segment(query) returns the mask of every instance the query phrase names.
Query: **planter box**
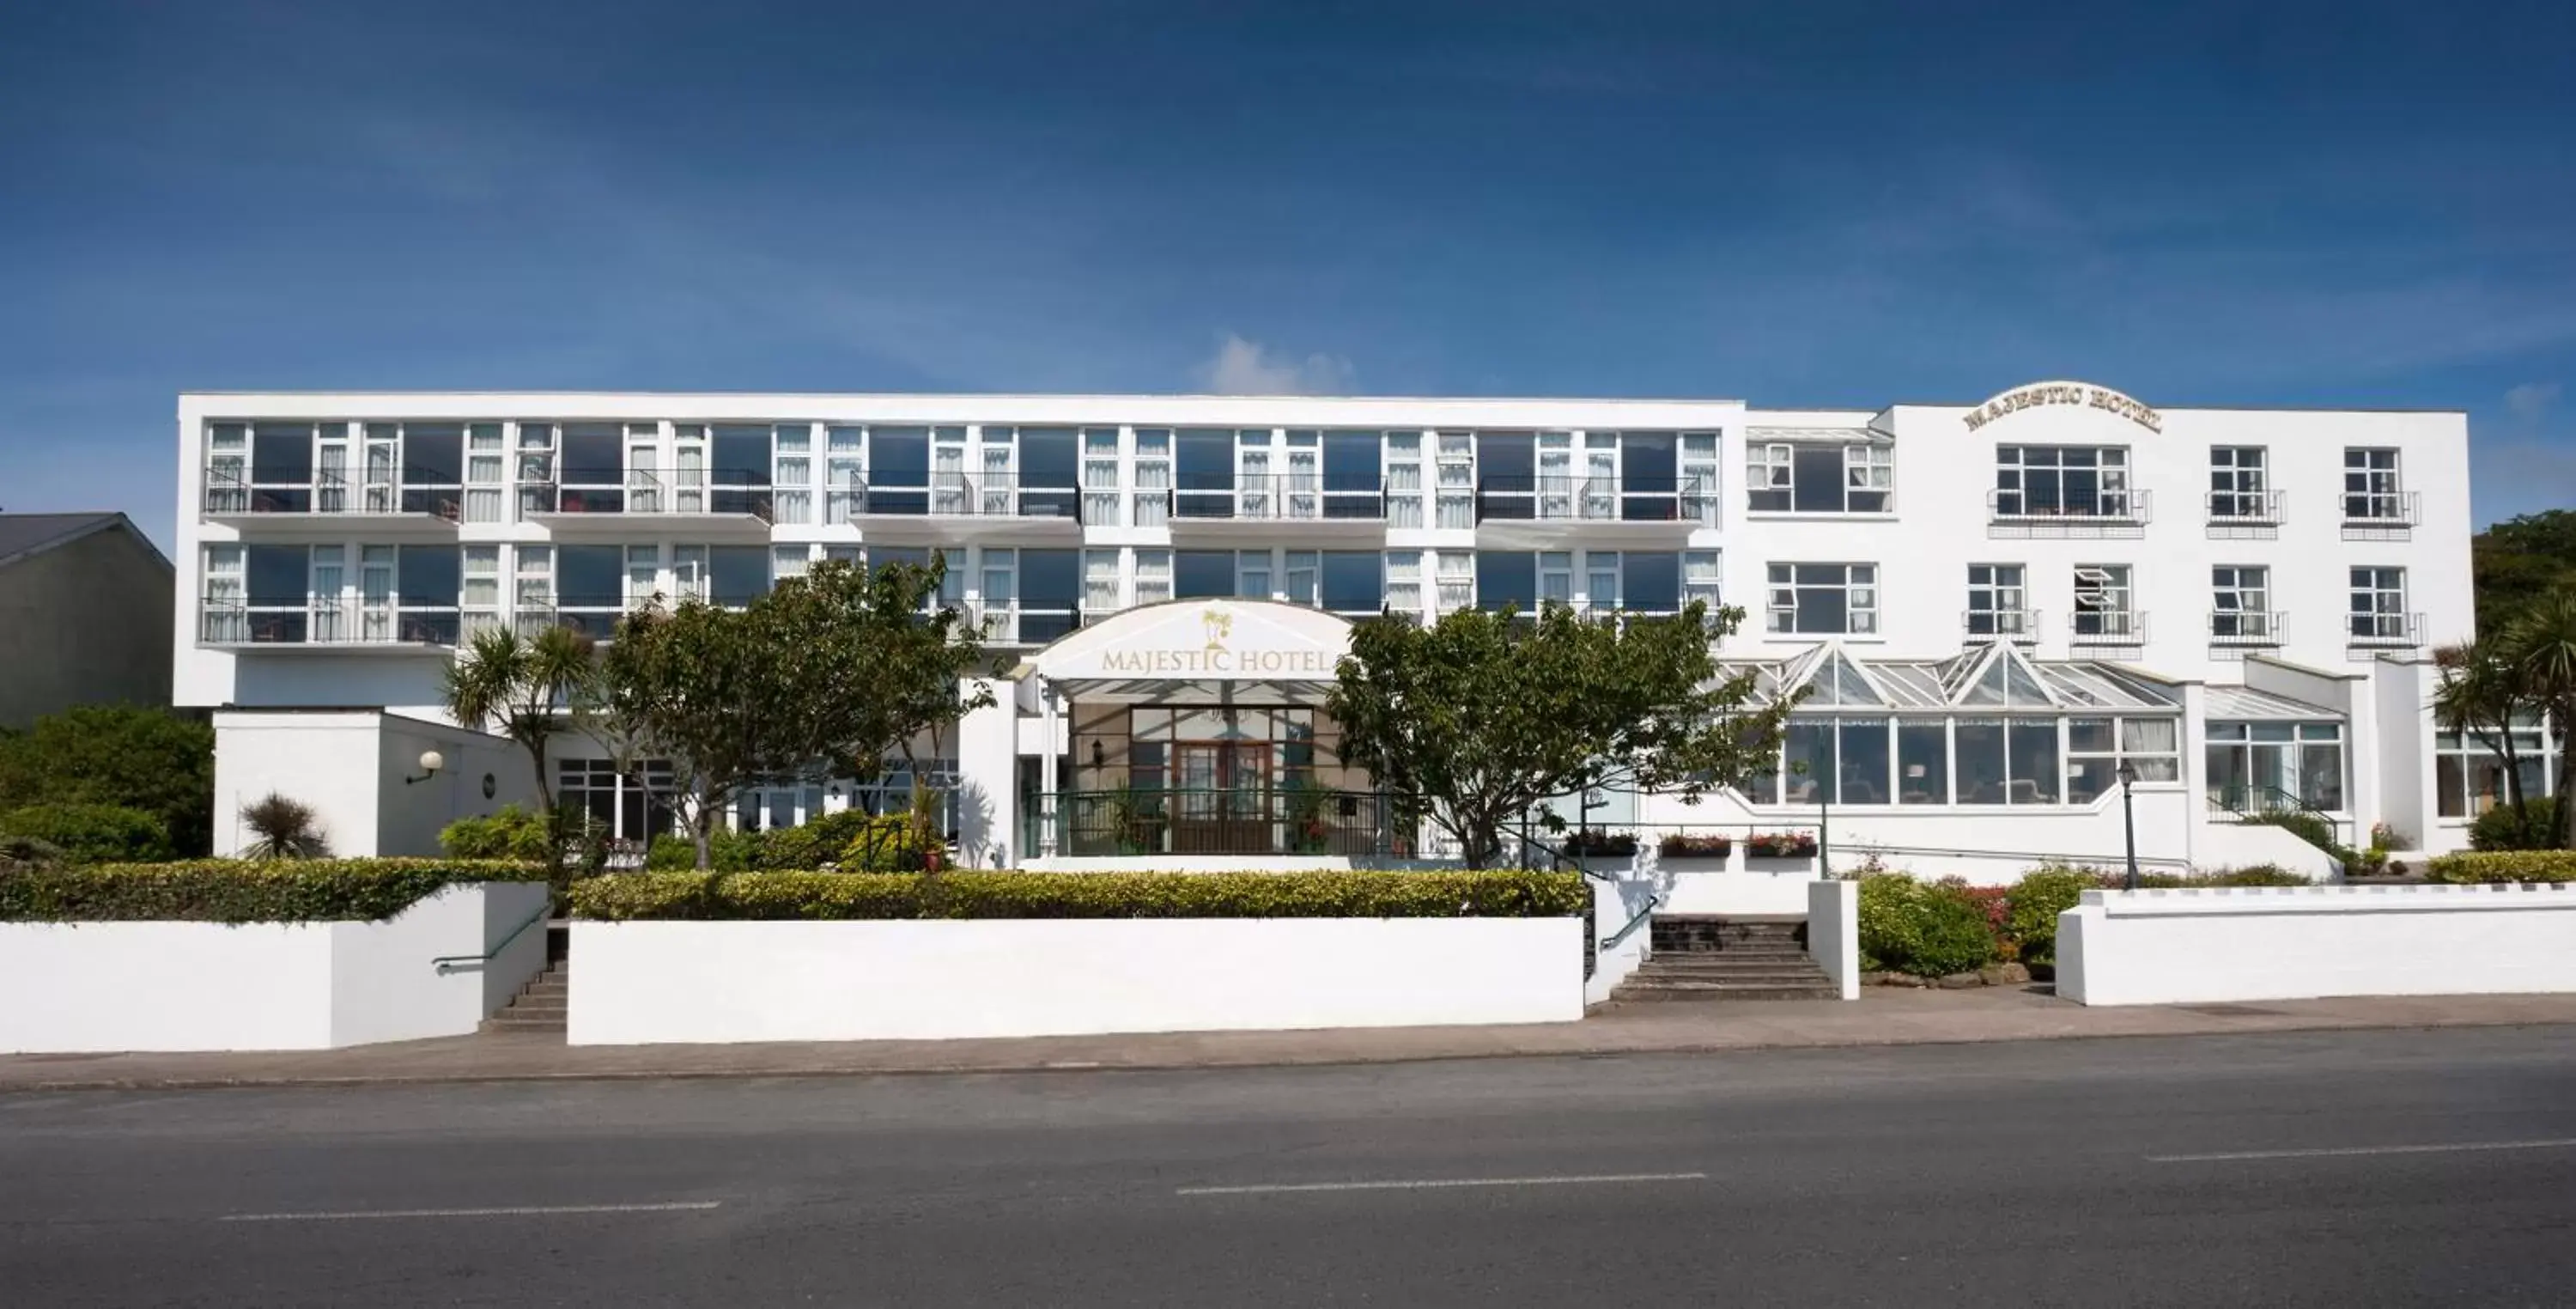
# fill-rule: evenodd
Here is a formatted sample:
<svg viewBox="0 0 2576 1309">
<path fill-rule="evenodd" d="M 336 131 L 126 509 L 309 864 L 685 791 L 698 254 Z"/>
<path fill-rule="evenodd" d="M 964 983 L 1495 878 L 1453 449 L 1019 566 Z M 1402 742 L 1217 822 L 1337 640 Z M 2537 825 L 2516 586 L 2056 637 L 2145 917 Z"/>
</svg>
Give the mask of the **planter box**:
<svg viewBox="0 0 2576 1309">
<path fill-rule="evenodd" d="M 544 966 L 543 927 L 523 931 L 494 961 L 438 968 L 433 958 L 484 954 L 546 905 L 544 883 L 478 883 L 450 887 L 386 921 L 232 925 L 192 922 L 0 923 L 0 1052 L 210 1051 L 316 1049 L 471 1033 Z"/>
<path fill-rule="evenodd" d="M 1583 922 L 1567 919 L 1179 919 L 777 922 L 577 922 L 571 932 L 581 971 L 571 991 L 569 1039 L 572 1044 L 703 1043 L 1036 1036 L 1125 1032 L 1251 1030 L 1576 1021 L 1584 1015 Z"/>
<path fill-rule="evenodd" d="M 2508 884 L 2211 888 L 2084 893 L 2081 905 L 2060 915 L 2056 950 L 2058 995 L 2088 1005 L 2218 1002 L 2350 996 L 2576 992 L 2576 887 Z"/>
</svg>

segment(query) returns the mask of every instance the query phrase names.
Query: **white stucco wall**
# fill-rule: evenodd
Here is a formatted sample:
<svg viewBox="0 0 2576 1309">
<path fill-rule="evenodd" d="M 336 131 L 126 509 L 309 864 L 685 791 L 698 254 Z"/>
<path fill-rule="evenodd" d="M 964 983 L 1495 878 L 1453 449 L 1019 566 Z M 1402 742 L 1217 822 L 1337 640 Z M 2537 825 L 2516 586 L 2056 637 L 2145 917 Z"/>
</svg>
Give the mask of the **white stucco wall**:
<svg viewBox="0 0 2576 1309">
<path fill-rule="evenodd" d="M 459 817 L 491 813 L 512 802 L 533 810 L 537 799 L 530 762 L 516 746 L 502 739 L 435 723 L 361 710 L 330 712 L 221 712 L 216 715 L 215 854 L 234 855 L 254 838 L 239 821 L 242 806 L 274 792 L 315 808 L 333 854 L 345 857 L 438 855 L 438 832 Z M 433 748 L 443 756 L 444 768 L 423 782 L 405 782 L 421 774 L 419 757 Z M 485 777 L 493 779 L 492 796 L 483 794 Z"/>
<path fill-rule="evenodd" d="M 1807 952 L 1836 984 L 1842 1000 L 1858 1000 L 1862 963 L 1857 924 L 1857 881 L 1836 880 L 1809 882 L 1807 889 Z"/>
<path fill-rule="evenodd" d="M 1616 986 L 1645 962 L 1652 952 L 1651 922 L 1637 922 L 1632 931 L 1620 935 L 1637 916 L 1652 909 L 1671 912 L 1670 907 L 1659 903 L 1663 892 L 1652 880 L 1640 877 L 1587 878 L 1594 899 L 1595 965 L 1585 987 L 1586 1004 L 1604 1003 Z"/>
<path fill-rule="evenodd" d="M 574 926 L 569 1040 L 575 1044 L 900 1039 L 1572 1021 L 1584 1013 L 1581 918 L 1548 919 L 1193 919 L 844 922 L 578 922 Z"/>
<path fill-rule="evenodd" d="M 440 971 L 433 958 L 484 954 L 543 907 L 548 889 L 540 882 L 453 886 L 382 923 L 224 924 L 174 922 L 0 923 L 0 1052 L 63 1052 L 317 1049 L 469 1033 L 543 967 L 543 928 L 526 931 L 493 961 Z"/>
<path fill-rule="evenodd" d="M 2212 889 L 2085 893 L 2081 905 L 2059 916 L 2056 990 L 2065 998 L 2092 1005 L 2246 1001 L 2361 995 L 2432 995 L 2576 991 L 2576 887 L 2422 885 Z"/>
</svg>

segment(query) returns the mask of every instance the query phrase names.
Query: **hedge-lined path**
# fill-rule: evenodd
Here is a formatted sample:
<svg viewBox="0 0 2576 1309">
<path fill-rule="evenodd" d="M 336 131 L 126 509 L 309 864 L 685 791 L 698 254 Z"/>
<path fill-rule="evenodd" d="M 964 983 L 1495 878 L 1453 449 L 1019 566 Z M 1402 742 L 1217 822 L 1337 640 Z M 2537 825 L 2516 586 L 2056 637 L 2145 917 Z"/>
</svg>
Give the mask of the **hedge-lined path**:
<svg viewBox="0 0 2576 1309">
<path fill-rule="evenodd" d="M 555 1034 L 506 1032 L 319 1052 L 89 1055 L 0 1055 L 0 1092 L 103 1088 L 159 1088 L 610 1079 L 793 1077 L 885 1074 L 1361 1064 L 1542 1055 L 1711 1052 L 1773 1048 L 1963 1043 L 2048 1039 L 2227 1034 L 2326 1029 L 2576 1024 L 2576 995 L 2361 998 L 2209 1005 L 2089 1008 L 2058 1000 L 2043 987 L 1944 991 L 1869 987 L 1860 1001 L 1783 1001 L 1757 1005 L 1645 1005 L 1604 1009 L 1579 1024 L 1125 1035 L 967 1040 L 571 1048 Z"/>
</svg>

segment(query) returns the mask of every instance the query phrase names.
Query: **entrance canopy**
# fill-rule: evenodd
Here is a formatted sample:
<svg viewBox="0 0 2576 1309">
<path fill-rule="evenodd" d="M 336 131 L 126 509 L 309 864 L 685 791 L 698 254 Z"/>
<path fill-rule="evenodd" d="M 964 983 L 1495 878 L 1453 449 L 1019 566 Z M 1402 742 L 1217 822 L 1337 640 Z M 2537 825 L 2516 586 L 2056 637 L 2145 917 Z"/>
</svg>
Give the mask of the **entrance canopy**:
<svg viewBox="0 0 2576 1309">
<path fill-rule="evenodd" d="M 1039 679 L 1084 702 L 1279 705 L 1318 705 L 1335 681 L 1339 661 L 1349 648 L 1350 621 L 1300 604 L 1235 599 L 1195 599 L 1145 605 L 1087 625 L 1026 657 L 1010 676 L 1019 680 Z"/>
</svg>

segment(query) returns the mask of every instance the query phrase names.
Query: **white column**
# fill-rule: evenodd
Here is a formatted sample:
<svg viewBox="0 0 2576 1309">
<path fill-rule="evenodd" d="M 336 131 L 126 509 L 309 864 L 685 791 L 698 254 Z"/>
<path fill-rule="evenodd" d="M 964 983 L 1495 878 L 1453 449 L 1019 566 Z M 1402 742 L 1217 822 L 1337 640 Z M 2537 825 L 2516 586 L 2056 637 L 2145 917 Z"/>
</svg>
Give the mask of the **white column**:
<svg viewBox="0 0 2576 1309">
<path fill-rule="evenodd" d="M 1057 815 L 1059 811 L 1059 754 L 1056 745 L 1061 728 L 1061 699 L 1053 683 L 1041 677 L 1039 687 L 1042 721 L 1042 737 L 1040 767 L 1041 792 L 1039 808 L 1039 831 L 1037 855 L 1050 858 L 1057 853 Z"/>
</svg>

